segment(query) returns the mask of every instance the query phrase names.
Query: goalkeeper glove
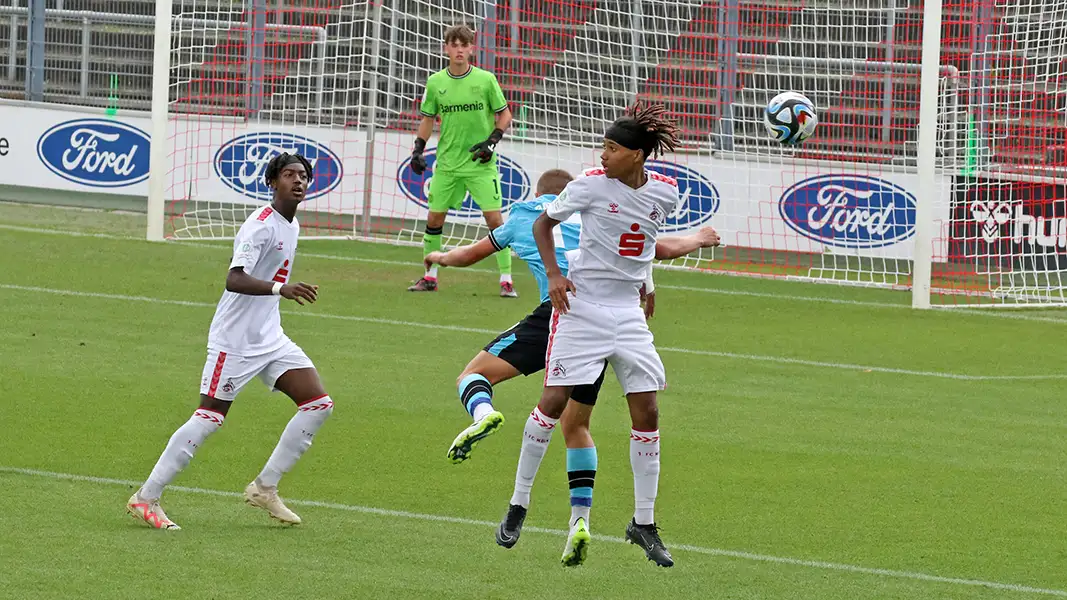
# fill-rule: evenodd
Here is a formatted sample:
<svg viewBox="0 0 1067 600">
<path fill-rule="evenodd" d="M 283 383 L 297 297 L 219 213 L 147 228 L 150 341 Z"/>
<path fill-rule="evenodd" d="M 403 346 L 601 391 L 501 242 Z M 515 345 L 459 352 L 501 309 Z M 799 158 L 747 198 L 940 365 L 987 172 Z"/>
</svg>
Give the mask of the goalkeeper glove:
<svg viewBox="0 0 1067 600">
<path fill-rule="evenodd" d="M 412 171 L 417 175 L 422 175 L 425 173 L 427 166 L 426 160 L 423 156 L 423 151 L 426 145 L 426 140 L 420 138 L 416 138 L 413 149 L 410 163 Z"/>
<path fill-rule="evenodd" d="M 483 164 L 487 163 L 492 159 L 496 146 L 502 138 L 504 133 L 500 128 L 495 128 L 488 138 L 484 141 L 474 145 L 469 150 L 472 154 L 471 162 L 478 161 Z"/>
</svg>

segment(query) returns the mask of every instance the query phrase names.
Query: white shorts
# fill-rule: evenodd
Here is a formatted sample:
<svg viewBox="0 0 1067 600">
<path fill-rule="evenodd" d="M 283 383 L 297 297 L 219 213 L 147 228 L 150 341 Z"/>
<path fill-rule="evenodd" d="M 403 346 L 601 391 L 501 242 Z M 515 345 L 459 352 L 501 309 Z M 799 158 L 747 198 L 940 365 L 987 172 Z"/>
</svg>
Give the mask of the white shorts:
<svg viewBox="0 0 1067 600">
<path fill-rule="evenodd" d="M 259 379 L 272 390 L 276 392 L 275 383 L 285 372 L 296 369 L 315 368 L 313 364 L 300 347 L 289 339 L 283 346 L 274 352 L 253 356 L 241 356 L 224 352 L 209 348 L 200 386 L 200 393 L 224 401 L 232 401 L 246 384 L 258 375 Z"/>
<path fill-rule="evenodd" d="M 625 394 L 663 390 L 666 385 L 665 369 L 653 343 L 653 336 L 647 325 L 642 308 L 637 305 L 630 307 L 618 307 L 598 305 L 572 296 L 570 300 L 570 310 L 564 315 L 553 310 L 546 361 L 545 386 L 574 386 L 594 383 L 600 375 L 606 361 L 611 364 Z"/>
</svg>

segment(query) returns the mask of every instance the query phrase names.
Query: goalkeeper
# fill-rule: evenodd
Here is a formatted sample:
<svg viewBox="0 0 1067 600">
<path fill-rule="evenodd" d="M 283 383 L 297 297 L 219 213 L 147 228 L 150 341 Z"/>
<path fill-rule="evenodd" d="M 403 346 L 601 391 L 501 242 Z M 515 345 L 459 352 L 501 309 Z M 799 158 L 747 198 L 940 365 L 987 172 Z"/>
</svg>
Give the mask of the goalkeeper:
<svg viewBox="0 0 1067 600">
<path fill-rule="evenodd" d="M 441 234 L 448 210 L 460 208 L 468 192 L 480 208 L 489 229 L 494 230 L 503 224 L 501 187 L 495 149 L 513 118 L 495 75 L 470 64 L 475 34 L 463 24 L 450 27 L 444 32 L 444 50 L 449 59 L 448 67 L 430 76 L 427 81 L 421 105 L 422 120 L 418 128 L 411 159 L 412 170 L 418 176 L 426 172 L 427 164 L 423 154 L 438 115 L 441 119 L 441 131 L 429 190 L 428 205 L 429 209 L 423 238 L 424 256 L 441 249 Z M 507 248 L 496 253 L 500 276 L 500 296 L 517 297 L 511 277 L 511 254 Z M 408 291 L 437 291 L 437 265 L 432 265 Z"/>
</svg>

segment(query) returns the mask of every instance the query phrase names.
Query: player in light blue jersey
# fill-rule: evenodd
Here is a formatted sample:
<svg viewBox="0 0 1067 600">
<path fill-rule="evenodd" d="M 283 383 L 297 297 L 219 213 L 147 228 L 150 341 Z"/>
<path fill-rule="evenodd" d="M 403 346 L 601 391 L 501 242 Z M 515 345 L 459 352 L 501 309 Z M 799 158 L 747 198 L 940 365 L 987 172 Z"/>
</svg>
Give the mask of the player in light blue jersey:
<svg viewBox="0 0 1067 600">
<path fill-rule="evenodd" d="M 477 242 L 446 252 L 432 252 L 424 258 L 428 269 L 431 265 L 466 267 L 509 247 L 524 260 L 537 281 L 542 303 L 518 324 L 500 334 L 470 361 L 457 380 L 460 402 L 475 421 L 457 436 L 446 455 L 454 464 L 466 460 L 478 442 L 498 430 L 505 419 L 492 405 L 493 386 L 522 374 L 527 376 L 545 369 L 545 357 L 548 349 L 552 304 L 548 297 L 547 275 L 533 236 L 532 224 L 573 178 L 567 171 L 556 169 L 545 172 L 538 180 L 535 200 L 510 205 L 507 222 Z M 594 384 L 574 387 L 567 407 L 560 419 L 569 457 L 573 450 L 587 451 L 593 449 L 592 458 L 581 465 L 580 472 L 595 471 L 595 450 L 589 430 L 590 416 L 604 378 L 603 371 Z M 509 549 L 517 542 L 530 500 L 533 478 L 525 473 L 535 473 L 545 452 L 528 452 L 524 448 L 523 461 L 536 461 L 536 464 L 520 464 L 509 509 L 496 535 L 497 543 Z M 656 244 L 656 258 L 661 260 L 677 258 L 699 249 L 719 245 L 719 237 L 713 228 L 706 226 L 693 235 L 660 238 Z M 581 230 L 580 220 L 575 219 L 564 222 L 554 229 L 557 261 L 563 274 L 567 273 L 568 265 L 566 253 L 577 249 Z M 652 317 L 655 303 L 650 271 L 646 280 L 645 317 Z M 584 492 L 591 503 L 592 488 L 590 484 Z M 557 420 L 544 417 L 547 425 L 555 426 Z M 534 418 L 540 418 L 535 408 Z"/>
</svg>

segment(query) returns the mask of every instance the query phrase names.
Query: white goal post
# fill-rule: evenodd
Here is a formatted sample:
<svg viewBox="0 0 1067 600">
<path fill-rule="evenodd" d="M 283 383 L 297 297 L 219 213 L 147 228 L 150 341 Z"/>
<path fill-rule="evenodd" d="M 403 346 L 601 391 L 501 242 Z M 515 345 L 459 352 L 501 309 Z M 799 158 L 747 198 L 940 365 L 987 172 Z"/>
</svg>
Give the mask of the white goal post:
<svg viewBox="0 0 1067 600">
<path fill-rule="evenodd" d="M 306 236 L 416 244 L 421 242 L 436 141 L 428 144 L 429 172 L 417 177 L 408 164 L 425 79 L 445 66 L 440 35 L 449 24 L 466 23 L 477 32 L 475 64 L 496 74 L 516 118 L 497 149 L 502 192 L 507 204 L 533 199 L 537 178 L 548 169 L 563 168 L 575 174 L 598 163 L 598 149 L 606 125 L 636 100 L 664 103 L 684 130 L 680 151 L 649 162 L 649 167 L 678 179 L 684 202 L 667 220 L 666 235 L 715 226 L 725 245 L 661 265 L 718 273 L 910 290 L 914 308 L 937 306 L 1045 307 L 1067 304 L 1067 95 L 1066 0 L 1042 0 L 503 0 L 248 0 L 240 6 L 215 0 L 161 0 L 157 3 L 148 239 L 230 238 L 253 207 L 270 199 L 261 171 L 276 151 L 298 151 L 312 159 L 315 173 L 301 217 Z M 814 101 L 821 121 L 813 137 L 797 147 L 780 147 L 763 131 L 762 108 L 781 91 L 799 91 Z M 477 205 L 470 197 L 448 216 L 443 242 L 451 246 L 476 240 L 487 232 Z"/>
</svg>

